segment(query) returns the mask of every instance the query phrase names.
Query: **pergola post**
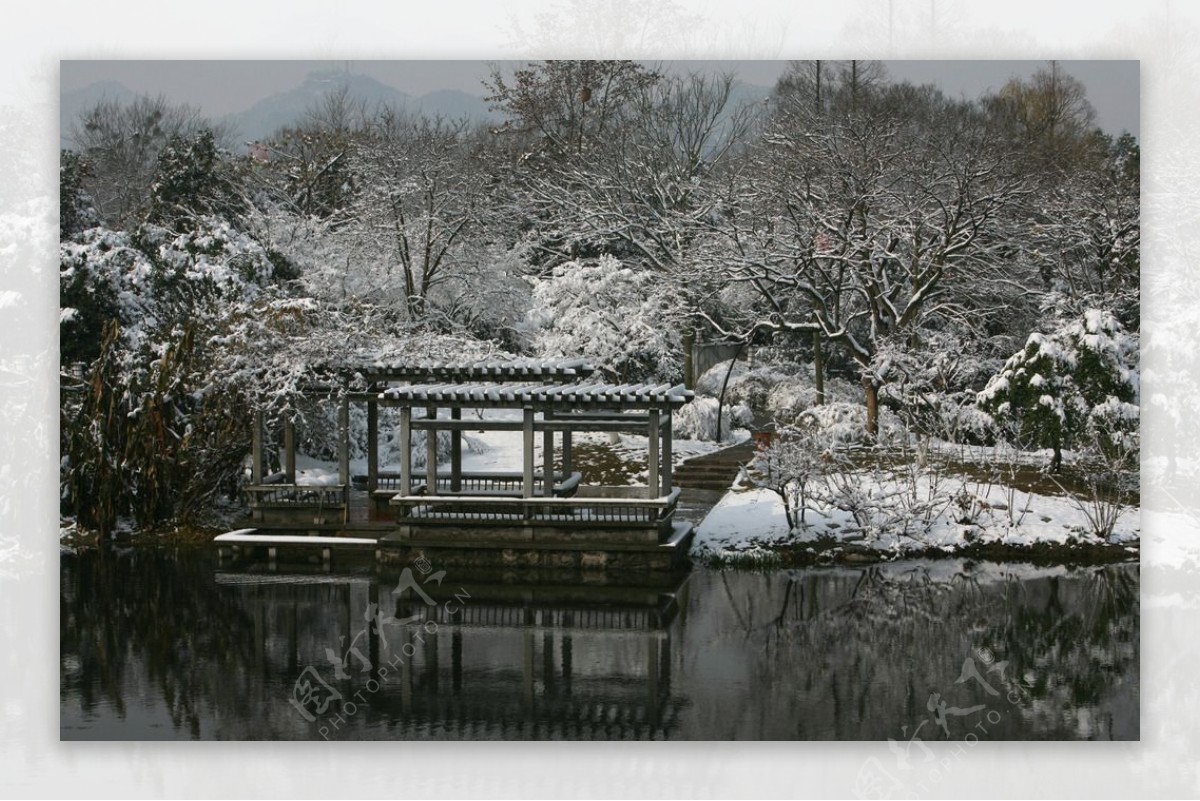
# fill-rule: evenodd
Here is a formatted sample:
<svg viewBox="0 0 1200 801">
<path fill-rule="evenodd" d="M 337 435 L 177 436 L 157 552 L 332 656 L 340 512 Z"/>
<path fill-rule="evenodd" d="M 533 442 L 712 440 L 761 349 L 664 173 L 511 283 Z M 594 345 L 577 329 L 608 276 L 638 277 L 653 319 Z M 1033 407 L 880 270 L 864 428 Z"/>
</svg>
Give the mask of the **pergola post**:
<svg viewBox="0 0 1200 801">
<path fill-rule="evenodd" d="M 437 495 L 437 430 L 431 427 L 426 430 L 426 495 Z M 437 407 L 426 407 L 426 419 L 437 420 Z"/>
<path fill-rule="evenodd" d="M 296 484 L 296 454 L 295 429 L 293 420 L 290 417 L 285 420 L 284 431 L 284 461 L 285 483 L 292 484 Z"/>
<path fill-rule="evenodd" d="M 572 458 L 572 435 L 571 430 L 567 429 L 562 431 L 561 437 L 562 439 L 562 471 L 565 477 L 569 477 L 573 471 Z"/>
<path fill-rule="evenodd" d="M 262 410 L 256 410 L 253 416 L 252 447 L 252 469 L 251 484 L 256 485 L 262 484 L 263 476 L 263 447 L 264 425 L 264 416 Z"/>
<path fill-rule="evenodd" d="M 373 492 L 377 489 L 378 477 L 378 405 L 376 400 L 372 398 L 367 403 L 367 462 L 367 490 Z"/>
<path fill-rule="evenodd" d="M 523 418 L 523 477 L 522 494 L 523 498 L 533 498 L 534 466 L 534 412 L 532 407 L 525 407 Z"/>
<path fill-rule="evenodd" d="M 553 494 L 555 484 L 553 459 L 554 443 L 554 431 L 547 426 L 543 432 L 543 495 L 550 498 Z M 549 421 L 553 416 L 552 411 L 548 410 L 543 413 L 543 419 Z"/>
<path fill-rule="evenodd" d="M 350 485 L 349 466 L 349 396 L 343 393 L 339 401 L 338 416 L 339 477 L 339 483 L 343 485 Z"/>
<path fill-rule="evenodd" d="M 662 497 L 671 493 L 673 482 L 673 458 L 672 435 L 672 414 L 668 411 L 662 425 L 662 444 L 661 493 Z"/>
<path fill-rule="evenodd" d="M 647 497 L 652 499 L 658 497 L 660 488 L 659 444 L 660 433 L 660 413 L 658 409 L 651 409 L 649 413 L 648 440 L 648 466 Z"/>
<path fill-rule="evenodd" d="M 451 431 L 451 477 L 450 488 L 453 493 L 461 492 L 462 454 L 462 431 L 456 427 Z M 451 420 L 461 420 L 461 408 L 453 407 L 450 413 Z"/>
<path fill-rule="evenodd" d="M 411 455 L 411 420 L 412 410 L 410 406 L 405 405 L 400 408 L 400 430 L 399 434 L 400 442 L 400 484 L 399 491 L 402 496 L 407 496 L 412 494 Z"/>
</svg>

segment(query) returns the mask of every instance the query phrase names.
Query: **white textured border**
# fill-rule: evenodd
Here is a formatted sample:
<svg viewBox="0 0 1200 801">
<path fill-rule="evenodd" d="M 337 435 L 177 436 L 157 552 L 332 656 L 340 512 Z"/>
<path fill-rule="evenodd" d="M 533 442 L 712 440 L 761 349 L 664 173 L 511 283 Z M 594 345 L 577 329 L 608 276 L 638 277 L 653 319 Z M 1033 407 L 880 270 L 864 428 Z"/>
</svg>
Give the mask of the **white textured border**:
<svg viewBox="0 0 1200 801">
<path fill-rule="evenodd" d="M 1182 393 L 1195 393 L 1200 302 L 1197 237 L 1200 128 L 1200 4 L 1007 0 L 1002 4 L 955 0 L 846 0 L 836 3 L 763 2 L 648 3 L 643 0 L 558 0 L 505 9 L 492 2 L 213 2 L 182 4 L 151 2 L 76 3 L 54 0 L 6 7 L 0 38 L 0 167 L 19 178 L 0 185 L 0 565 L 0 795 L 180 796 L 592 797 L 851 796 L 870 759 L 889 760 L 886 744 L 819 743 L 737 744 L 441 744 L 413 743 L 59 744 L 57 547 L 56 279 L 57 68 L 59 58 L 504 58 L 599 55 L 656 58 L 874 57 L 879 58 L 1133 58 L 1142 60 L 1144 179 L 1144 332 L 1167 331 L 1167 345 L 1145 357 L 1146 370 L 1159 370 L 1163 406 L 1148 408 L 1144 424 L 1149 453 L 1179 440 L 1168 419 Z M 984 743 L 951 760 L 922 793 L 944 797 L 1198 795 L 1200 614 L 1198 501 L 1187 496 L 1175 513 L 1147 511 L 1144 531 L 1142 744 Z M 1164 507 L 1170 502 L 1146 486 L 1147 505 Z"/>
</svg>

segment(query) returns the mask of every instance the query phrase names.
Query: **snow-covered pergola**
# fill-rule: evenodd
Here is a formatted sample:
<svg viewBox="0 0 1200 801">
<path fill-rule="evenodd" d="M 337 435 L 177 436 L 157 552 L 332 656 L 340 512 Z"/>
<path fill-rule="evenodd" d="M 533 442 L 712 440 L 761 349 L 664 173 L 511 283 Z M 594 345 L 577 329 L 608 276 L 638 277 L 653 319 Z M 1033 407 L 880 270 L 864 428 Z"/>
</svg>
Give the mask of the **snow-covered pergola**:
<svg viewBox="0 0 1200 801">
<path fill-rule="evenodd" d="M 452 383 L 475 381 L 503 382 L 540 380 L 547 381 L 572 381 L 592 375 L 595 368 L 582 359 L 547 361 L 524 359 L 512 359 L 453 363 L 434 361 L 398 364 L 373 363 L 357 365 L 315 365 L 311 370 L 318 377 L 301 386 L 301 394 L 311 397 L 336 397 L 339 401 L 338 437 L 339 447 L 339 483 L 349 485 L 349 405 L 352 401 L 366 402 L 368 411 L 369 463 L 377 466 L 378 427 L 377 400 L 380 391 L 394 383 L 433 381 Z M 265 420 L 262 410 L 255 413 L 252 435 L 252 485 L 262 484 L 266 475 L 264 469 Z M 295 446 L 294 427 L 290 420 L 284 420 L 283 478 L 288 483 L 295 483 Z M 366 384 L 367 391 L 352 391 L 350 386 Z"/>
<path fill-rule="evenodd" d="M 595 368 L 583 360 L 556 361 L 508 360 L 463 364 L 369 365 L 342 372 L 339 381 L 314 383 L 312 393 L 336 397 L 338 404 L 339 479 L 336 487 L 302 488 L 295 485 L 295 437 L 290 423 L 285 423 L 283 475 L 268 483 L 261 480 L 262 420 L 255 421 L 255 479 L 248 489 L 258 522 L 298 522 L 300 505 L 341 511 L 341 524 L 350 522 L 349 404 L 366 404 L 368 465 L 365 487 L 371 511 L 366 523 L 427 529 L 462 524 L 473 530 L 517 526 L 532 539 L 531 527 L 542 525 L 564 530 L 573 526 L 649 530 L 656 536 L 669 534 L 678 491 L 672 485 L 672 413 L 693 397 L 682 385 L 639 383 L 621 385 L 590 381 Z M 647 436 L 647 479 L 645 488 L 584 486 L 572 463 L 572 435 L 587 432 L 617 432 Z M 522 431 L 522 460 L 513 472 L 465 473 L 462 467 L 462 433 L 468 431 Z M 392 407 L 399 409 L 399 473 L 383 472 L 379 463 L 379 408 Z M 424 471 L 418 475 L 412 464 L 413 433 L 418 430 L 427 433 Z M 520 419 L 508 416 L 462 420 L 462 409 L 520 411 Z M 439 464 L 437 434 L 448 431 L 451 442 L 448 464 Z M 542 464 L 536 460 L 538 434 L 542 439 Z M 556 444 L 562 463 L 555 469 Z"/>
<path fill-rule="evenodd" d="M 456 385 L 407 385 L 390 388 L 379 395 L 377 403 L 400 406 L 401 494 L 411 495 L 413 484 L 410 456 L 412 430 L 427 431 L 426 493 L 436 494 L 437 463 L 436 431 L 449 430 L 456 443 L 463 430 L 523 431 L 522 498 L 533 498 L 535 491 L 535 437 L 540 432 L 543 438 L 542 495 L 553 496 L 553 457 L 556 433 L 561 435 L 562 473 L 571 473 L 571 434 L 578 432 L 613 432 L 643 434 L 648 437 L 648 464 L 647 499 L 670 494 L 672 453 L 671 412 L 690 400 L 693 394 L 681 386 L 641 384 L 521 384 L 509 385 L 476 383 Z M 523 410 L 523 420 L 460 420 L 462 408 Z M 461 466 L 453 460 L 460 448 L 452 448 L 450 492 L 460 492 Z M 450 409 L 451 419 L 438 419 L 439 408 Z M 425 408 L 425 417 L 413 419 L 413 408 Z"/>
</svg>

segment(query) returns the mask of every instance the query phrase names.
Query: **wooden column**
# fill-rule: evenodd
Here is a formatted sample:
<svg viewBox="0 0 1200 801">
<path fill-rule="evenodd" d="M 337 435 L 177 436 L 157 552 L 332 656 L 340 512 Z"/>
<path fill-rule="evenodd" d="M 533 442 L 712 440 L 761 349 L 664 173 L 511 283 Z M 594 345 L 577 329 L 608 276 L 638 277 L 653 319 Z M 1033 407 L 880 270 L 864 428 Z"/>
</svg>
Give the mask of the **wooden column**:
<svg viewBox="0 0 1200 801">
<path fill-rule="evenodd" d="M 372 399 L 367 402 L 367 424 L 368 428 L 367 455 L 367 489 L 372 492 L 377 489 L 378 475 L 378 405 L 376 399 Z"/>
<path fill-rule="evenodd" d="M 412 707 L 413 681 L 412 658 L 405 657 L 401 659 L 400 689 L 401 711 L 408 712 Z M 399 653 L 406 654 L 405 646 L 412 646 L 412 629 L 407 626 L 401 626 Z M 415 653 L 415 648 L 410 649 Z"/>
<path fill-rule="evenodd" d="M 400 410 L 400 484 L 399 491 L 402 496 L 411 495 L 412 488 L 411 463 L 411 420 L 412 408 L 404 405 Z"/>
<path fill-rule="evenodd" d="M 528 629 L 524 633 L 523 642 L 524 647 L 523 652 L 523 699 L 526 712 L 531 713 L 534 700 L 535 676 L 534 666 L 535 648 L 535 643 L 533 631 Z"/>
<path fill-rule="evenodd" d="M 384 624 L 375 622 L 381 620 L 381 616 L 372 621 L 368 622 L 366 628 L 368 643 L 368 658 L 370 662 L 370 676 L 377 681 L 379 677 L 380 657 L 380 627 Z M 368 610 L 379 610 L 379 581 L 371 581 L 368 588 Z"/>
<path fill-rule="evenodd" d="M 263 452 L 264 418 L 262 411 L 258 409 L 253 416 L 252 445 L 252 471 L 251 484 L 260 485 L 263 479 Z"/>
<path fill-rule="evenodd" d="M 285 482 L 289 484 L 296 484 L 296 456 L 295 433 L 294 423 L 291 418 L 285 419 L 284 434 L 284 462 Z"/>
<path fill-rule="evenodd" d="M 652 499 L 658 497 L 660 488 L 659 444 L 660 433 L 660 412 L 656 409 L 652 409 L 649 413 L 648 440 L 648 466 L 647 497 Z"/>
<path fill-rule="evenodd" d="M 462 454 L 462 430 L 453 427 L 451 434 L 451 479 L 450 486 L 453 493 L 461 492 Z M 461 408 L 456 407 L 451 409 L 450 416 L 452 420 L 461 420 Z"/>
<path fill-rule="evenodd" d="M 656 636 L 651 636 L 646 639 L 646 664 L 647 676 L 648 708 L 651 726 L 657 726 L 659 721 L 659 676 L 660 672 L 659 641 Z"/>
<path fill-rule="evenodd" d="M 570 430 L 563 430 L 561 434 L 562 462 L 562 471 L 565 477 L 569 477 L 573 470 L 571 449 L 572 447 L 572 434 Z"/>
<path fill-rule="evenodd" d="M 524 408 L 523 429 L 523 483 L 522 490 L 524 498 L 533 498 L 534 454 L 534 410 L 530 407 Z"/>
<path fill-rule="evenodd" d="M 666 496 L 672 491 L 673 477 L 672 417 L 668 409 L 662 430 L 662 458 L 661 481 L 661 495 Z"/>
<path fill-rule="evenodd" d="M 350 484 L 349 465 L 349 401 L 348 396 L 344 395 L 339 399 L 338 418 L 339 474 L 339 483 L 346 485 Z"/>
<path fill-rule="evenodd" d="M 547 427 L 543 432 L 543 495 L 550 498 L 553 494 L 555 481 L 554 474 L 553 454 L 554 448 L 554 431 Z M 544 420 L 550 420 L 553 416 L 552 411 L 545 411 L 543 415 Z"/>
<path fill-rule="evenodd" d="M 426 431 L 426 495 L 437 495 L 437 430 L 429 427 Z M 426 419 L 437 420 L 437 407 L 426 407 Z"/>
</svg>

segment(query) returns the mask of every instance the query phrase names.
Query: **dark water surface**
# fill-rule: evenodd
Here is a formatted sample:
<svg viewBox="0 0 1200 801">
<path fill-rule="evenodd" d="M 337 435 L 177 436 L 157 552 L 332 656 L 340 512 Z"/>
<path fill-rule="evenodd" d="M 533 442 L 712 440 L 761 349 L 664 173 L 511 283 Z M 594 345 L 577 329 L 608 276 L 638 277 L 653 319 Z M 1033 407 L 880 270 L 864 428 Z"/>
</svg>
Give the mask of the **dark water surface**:
<svg viewBox="0 0 1200 801">
<path fill-rule="evenodd" d="M 208 549 L 65 552 L 61 559 L 61 734 L 64 739 L 737 739 L 961 740 L 971 732 L 980 739 L 1137 739 L 1139 734 L 1139 572 L 1136 564 L 1068 569 L 944 561 L 751 573 L 697 569 L 689 574 L 655 581 L 593 576 L 469 576 L 422 563 L 408 572 L 268 570 L 220 566 Z"/>
</svg>

